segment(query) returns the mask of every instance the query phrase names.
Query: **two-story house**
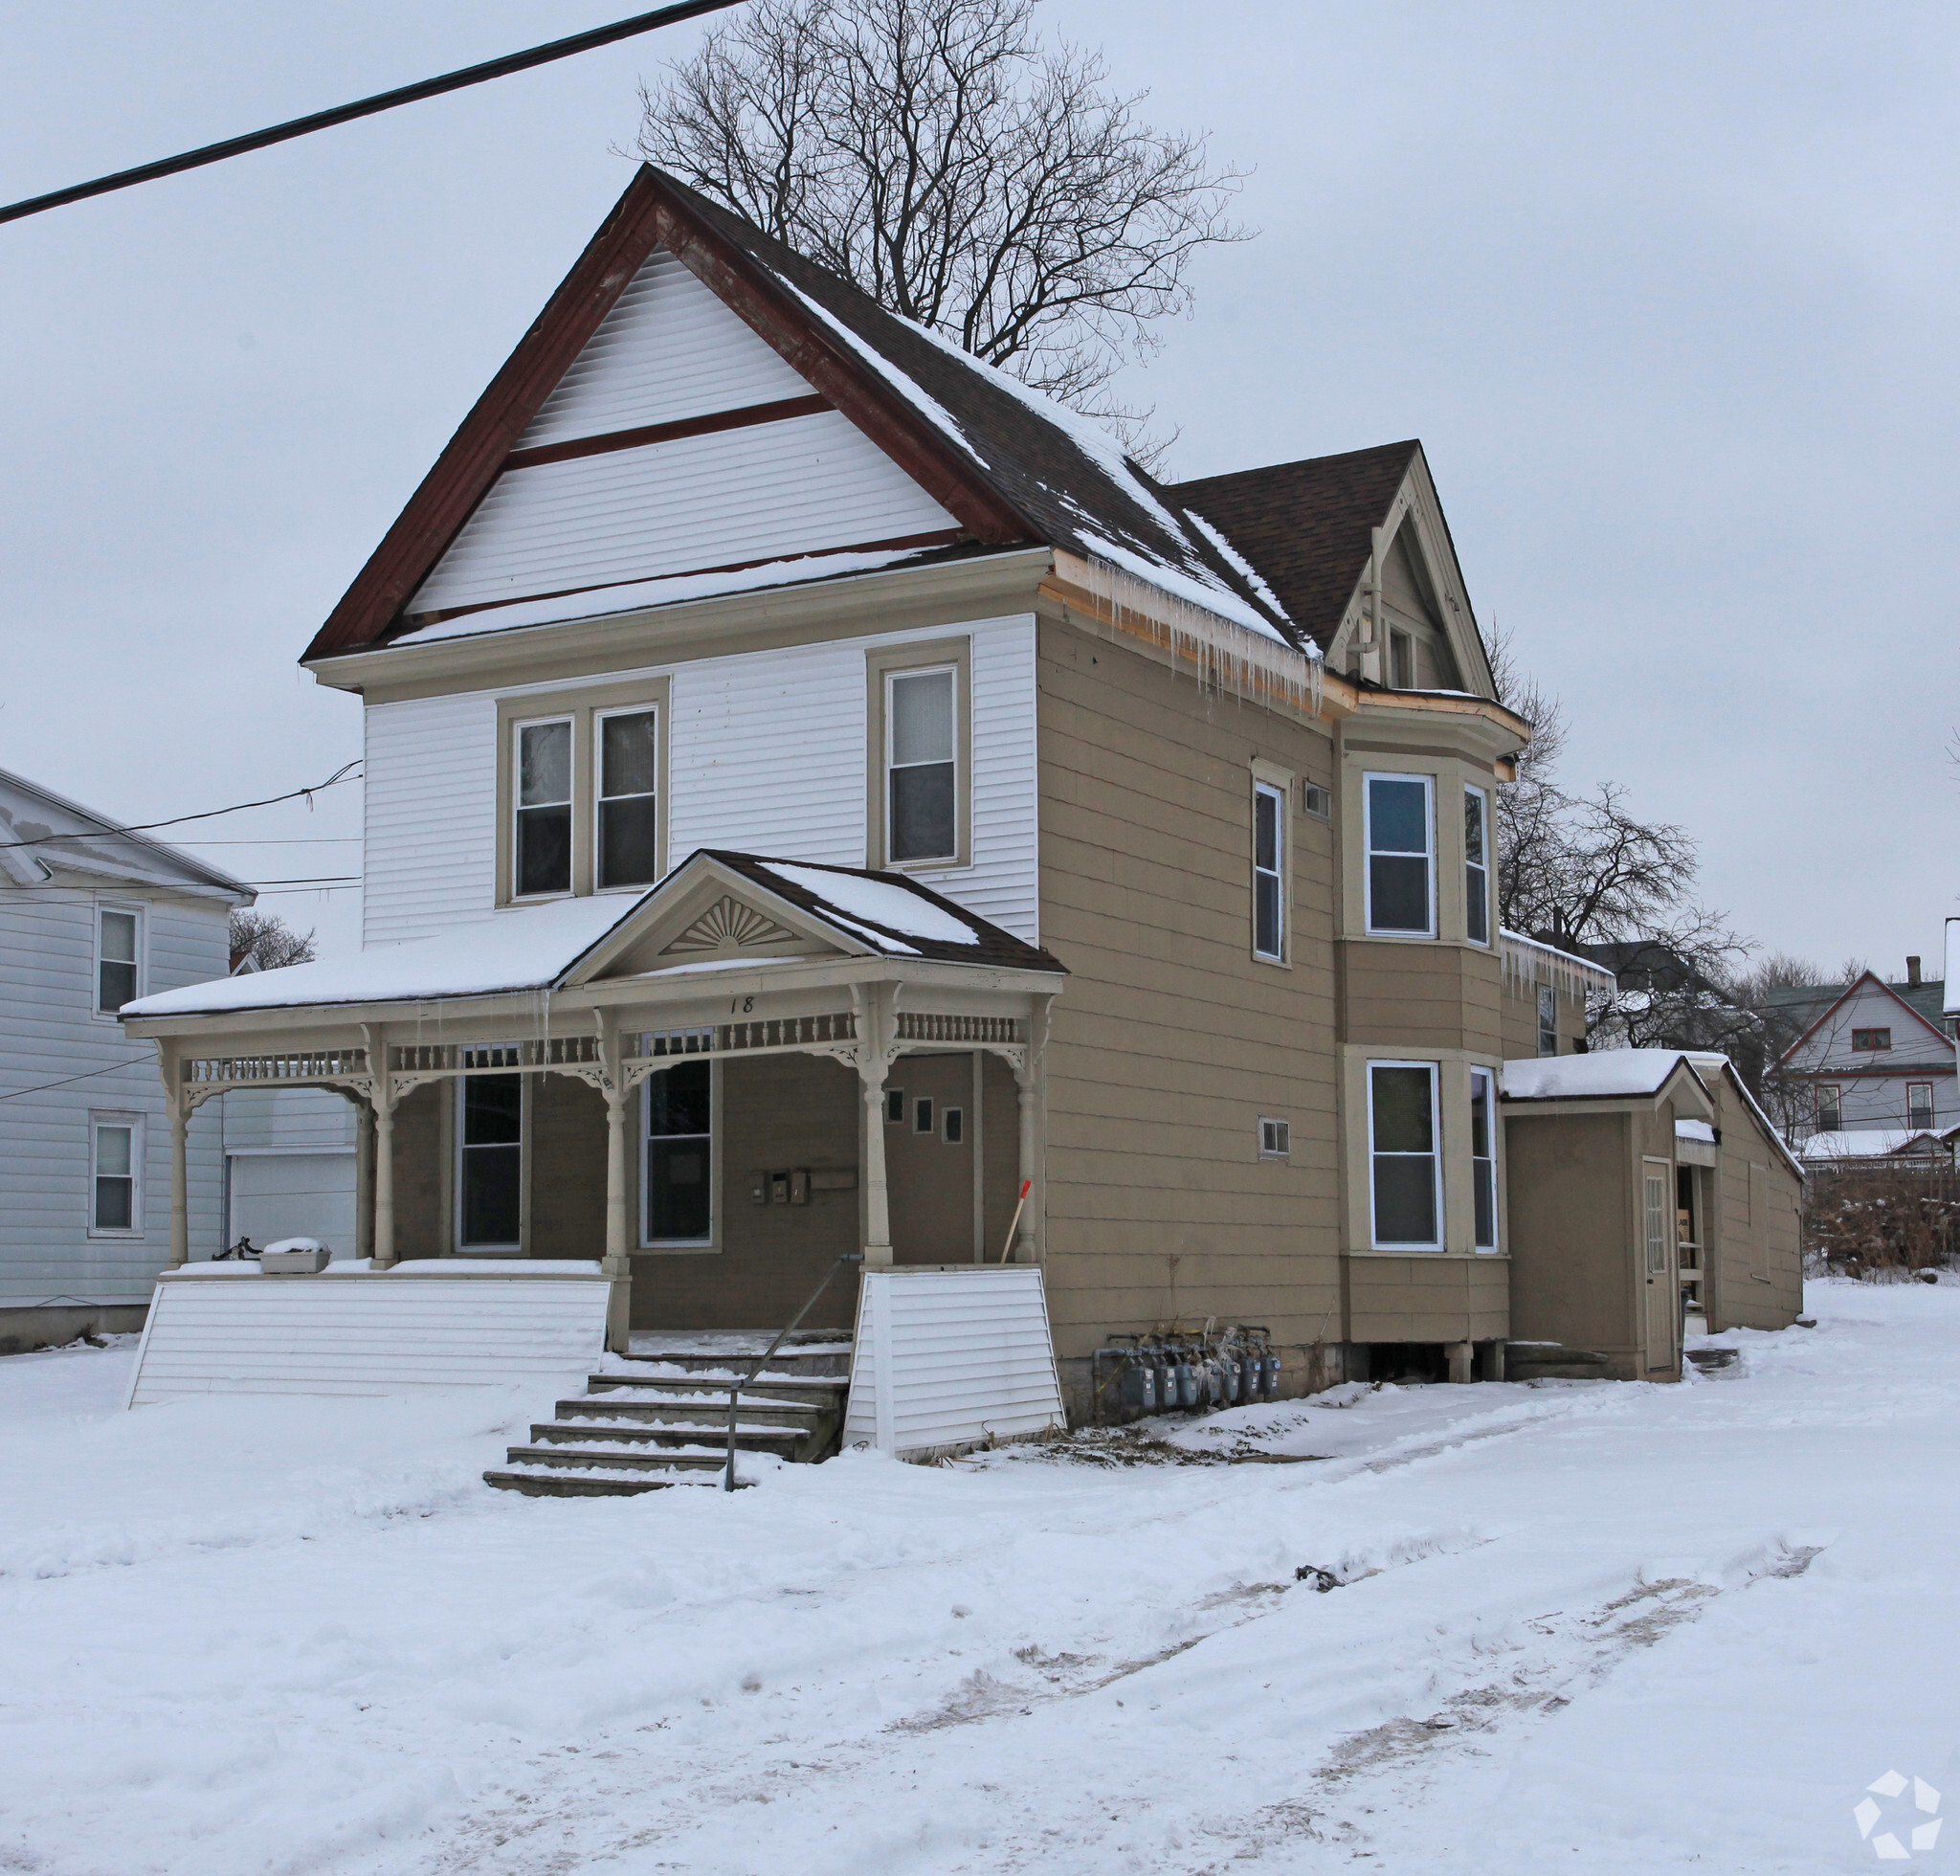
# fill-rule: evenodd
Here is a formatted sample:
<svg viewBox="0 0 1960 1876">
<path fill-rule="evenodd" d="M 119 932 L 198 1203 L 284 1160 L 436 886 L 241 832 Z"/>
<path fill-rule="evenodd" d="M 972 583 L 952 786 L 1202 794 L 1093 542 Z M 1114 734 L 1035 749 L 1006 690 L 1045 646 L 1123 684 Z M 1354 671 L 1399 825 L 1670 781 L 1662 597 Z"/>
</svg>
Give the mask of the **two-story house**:
<svg viewBox="0 0 1960 1876">
<path fill-rule="evenodd" d="M 172 1122 L 152 1045 L 123 1035 L 116 1012 L 137 997 L 225 974 L 231 908 L 253 903 L 253 889 L 206 864 L 23 778 L 0 770 L 0 1354 L 142 1328 L 156 1272 L 167 1264 L 171 1241 Z M 216 1111 L 188 1124 L 180 1147 L 184 1229 L 199 1245 L 217 1248 L 225 1176 Z"/>
<path fill-rule="evenodd" d="M 1945 984 L 1924 977 L 1920 957 L 1907 957 L 1904 978 L 1888 983 L 1867 970 L 1849 985 L 1794 987 L 1778 993 L 1780 1016 L 1800 1033 L 1783 1051 L 1774 1071 L 1786 1085 L 1805 1091 L 1797 1130 L 1809 1158 L 1859 1157 L 1861 1147 L 1888 1153 L 1925 1134 L 1941 1134 L 1960 1127 L 1960 1075 L 1956 1075 L 1955 1038 L 1944 1011 Z"/>
<path fill-rule="evenodd" d="M 643 168 L 304 654 L 317 680 L 361 697 L 368 726 L 365 951 L 147 999 L 128 1025 L 163 1047 L 184 1109 L 236 1086 L 340 1086 L 361 1103 L 359 1248 L 374 1259 L 603 1258 L 614 1297 L 611 1333 L 777 1326 L 838 1253 L 858 1247 L 869 1264 L 1039 1262 L 1073 1411 L 1092 1413 L 1090 1357 L 1115 1334 L 1208 1324 L 1260 1324 L 1285 1351 L 1288 1393 L 1419 1360 L 1498 1372 L 1512 1315 L 1502 1064 L 1574 1049 L 1600 968 L 1496 927 L 1494 799 L 1530 728 L 1500 702 L 1423 449 L 1414 441 L 1165 487 L 1093 425 L 943 343 L 657 170 Z M 813 1320 L 851 1325 L 848 1281 Z"/>
</svg>

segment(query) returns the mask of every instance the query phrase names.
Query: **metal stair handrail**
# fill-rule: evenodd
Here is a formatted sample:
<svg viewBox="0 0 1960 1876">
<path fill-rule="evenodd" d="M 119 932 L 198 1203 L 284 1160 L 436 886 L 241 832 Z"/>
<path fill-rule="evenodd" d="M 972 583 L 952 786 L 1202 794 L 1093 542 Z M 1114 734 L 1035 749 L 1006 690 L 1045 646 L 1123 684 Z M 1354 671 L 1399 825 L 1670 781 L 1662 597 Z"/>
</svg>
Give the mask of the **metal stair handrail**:
<svg viewBox="0 0 1960 1876">
<path fill-rule="evenodd" d="M 849 1263 L 863 1263 L 863 1252 L 855 1251 L 841 1254 L 826 1271 L 822 1279 L 789 1324 L 778 1332 L 767 1350 L 742 1380 L 731 1383 L 726 1440 L 726 1457 L 723 1489 L 731 1492 L 736 1488 L 735 1464 L 739 1402 L 742 1390 L 753 1382 L 758 1374 L 765 1371 L 782 1344 L 797 1328 L 818 1301 L 840 1267 Z"/>
</svg>

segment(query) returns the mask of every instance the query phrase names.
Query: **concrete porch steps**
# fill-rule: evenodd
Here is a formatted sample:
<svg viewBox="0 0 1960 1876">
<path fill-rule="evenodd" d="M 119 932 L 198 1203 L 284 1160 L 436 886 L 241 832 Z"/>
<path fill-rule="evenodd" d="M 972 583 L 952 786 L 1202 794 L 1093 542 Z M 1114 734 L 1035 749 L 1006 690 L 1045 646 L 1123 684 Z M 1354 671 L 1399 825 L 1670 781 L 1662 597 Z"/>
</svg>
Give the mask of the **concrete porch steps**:
<svg viewBox="0 0 1960 1876">
<path fill-rule="evenodd" d="M 724 1466 L 730 1388 L 766 1350 L 771 1337 L 720 1333 L 658 1338 L 635 1335 L 631 1355 L 589 1375 L 585 1395 L 557 1402 L 553 1420 L 532 1425 L 529 1444 L 509 1448 L 505 1465 L 484 1473 L 487 1485 L 534 1496 L 630 1495 L 679 1485 L 717 1485 Z M 768 1453 L 791 1463 L 818 1463 L 835 1450 L 842 1425 L 849 1382 L 850 1342 L 832 1331 L 786 1344 L 754 1383 L 743 1385 L 736 1433 L 737 1452 Z"/>
</svg>

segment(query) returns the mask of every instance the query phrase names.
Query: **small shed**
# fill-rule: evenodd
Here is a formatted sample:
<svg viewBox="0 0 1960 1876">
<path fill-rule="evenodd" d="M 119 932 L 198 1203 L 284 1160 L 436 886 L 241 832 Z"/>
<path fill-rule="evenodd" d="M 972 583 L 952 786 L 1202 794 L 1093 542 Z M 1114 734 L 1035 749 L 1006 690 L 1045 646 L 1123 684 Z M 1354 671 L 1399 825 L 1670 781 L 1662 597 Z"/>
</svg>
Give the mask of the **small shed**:
<svg viewBox="0 0 1960 1876">
<path fill-rule="evenodd" d="M 1802 1310 L 1797 1224 L 1801 1172 L 1725 1058 L 1646 1048 L 1506 1062 L 1503 1079 L 1511 1258 L 1512 1367 L 1521 1372 L 1591 1373 L 1622 1379 L 1678 1380 L 1684 1331 L 1787 1325 Z"/>
</svg>

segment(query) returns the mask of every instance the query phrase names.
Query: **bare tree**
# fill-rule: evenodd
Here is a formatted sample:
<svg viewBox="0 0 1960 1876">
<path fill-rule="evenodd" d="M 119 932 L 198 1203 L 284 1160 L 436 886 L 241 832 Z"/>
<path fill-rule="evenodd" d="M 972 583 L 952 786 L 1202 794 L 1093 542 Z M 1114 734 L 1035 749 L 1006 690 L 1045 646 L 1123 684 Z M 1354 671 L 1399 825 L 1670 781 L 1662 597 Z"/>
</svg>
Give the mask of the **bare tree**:
<svg viewBox="0 0 1960 1876">
<path fill-rule="evenodd" d="M 1098 416 L 1126 418 L 1102 394 L 1124 363 L 1158 349 L 1151 324 L 1190 306 L 1190 264 L 1204 247 L 1249 237 L 1225 212 L 1245 173 L 1211 164 L 1205 135 L 1157 131 L 1137 116 L 1146 94 L 1111 91 L 1101 55 L 1064 42 L 1046 50 L 1031 24 L 1036 0 L 759 0 L 712 29 L 692 57 L 670 65 L 658 90 L 643 90 L 642 153 L 900 313 L 1054 397 Z"/>
<path fill-rule="evenodd" d="M 253 909 L 235 909 L 230 916 L 230 970 L 235 973 L 249 958 L 259 971 L 313 961 L 317 955 L 314 930 L 299 933 L 277 915 Z"/>
</svg>

